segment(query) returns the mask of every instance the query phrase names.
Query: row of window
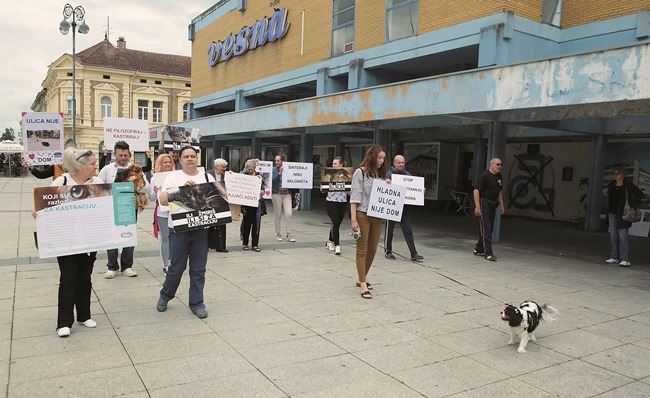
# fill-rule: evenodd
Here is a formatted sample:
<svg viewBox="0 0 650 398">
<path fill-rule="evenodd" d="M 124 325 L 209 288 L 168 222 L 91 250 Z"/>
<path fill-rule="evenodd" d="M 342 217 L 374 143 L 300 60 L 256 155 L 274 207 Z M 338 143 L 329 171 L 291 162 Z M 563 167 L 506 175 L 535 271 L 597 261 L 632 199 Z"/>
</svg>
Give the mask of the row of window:
<svg viewBox="0 0 650 398">
<path fill-rule="evenodd" d="M 414 35 L 417 33 L 418 19 L 418 8 L 419 0 L 387 0 L 386 21 L 386 41 L 390 41 Z M 332 56 L 350 52 L 354 50 L 354 28 L 356 5 L 356 0 L 333 0 L 332 41 Z"/>
<path fill-rule="evenodd" d="M 152 117 L 151 121 L 154 123 L 163 123 L 163 101 L 152 101 L 151 115 Z M 100 110 L 101 118 L 110 117 L 112 116 L 112 101 L 110 97 L 105 96 L 100 99 Z M 149 120 L 149 100 L 138 100 L 138 119 L 143 120 Z M 189 117 L 189 103 L 185 103 L 183 107 L 182 121 L 186 121 Z M 73 104 L 72 101 L 72 96 L 67 96 L 67 114 L 72 115 Z"/>
</svg>

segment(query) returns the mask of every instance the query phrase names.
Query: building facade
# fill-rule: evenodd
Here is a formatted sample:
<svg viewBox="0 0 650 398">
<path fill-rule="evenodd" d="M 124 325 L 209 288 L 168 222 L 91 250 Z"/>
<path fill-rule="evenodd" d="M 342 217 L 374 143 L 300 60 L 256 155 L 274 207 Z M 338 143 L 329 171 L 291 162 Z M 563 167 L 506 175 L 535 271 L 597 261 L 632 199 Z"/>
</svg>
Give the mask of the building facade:
<svg viewBox="0 0 650 398">
<path fill-rule="evenodd" d="M 119 37 L 116 47 L 106 39 L 99 43 L 76 54 L 76 139 L 79 148 L 98 150 L 104 138 L 103 117 L 143 119 L 148 120 L 151 127 L 187 120 L 191 95 L 191 57 L 154 53 L 127 49 L 125 38 Z M 39 92 L 31 108 L 34 112 L 60 112 L 64 114 L 65 141 L 72 138 L 72 55 L 64 54 L 49 66 L 47 75 L 42 84 L 43 89 Z"/>
<path fill-rule="evenodd" d="M 427 178 L 429 199 L 446 200 L 448 186 L 467 190 L 491 157 L 503 157 L 508 214 L 566 221 L 584 217 L 587 231 L 600 228 L 601 190 L 605 168 L 633 157 L 641 170 L 649 170 L 650 105 L 650 12 L 647 1 L 527 0 L 478 0 L 470 2 L 431 0 L 316 0 L 307 2 L 295 0 L 248 1 L 222 0 L 193 20 L 188 32 L 192 45 L 192 84 L 191 119 L 182 125 L 203 130 L 203 142 L 214 156 L 229 157 L 234 168 L 247 153 L 269 159 L 279 151 L 295 161 L 312 161 L 324 167 L 334 156 L 343 155 L 350 165 L 357 166 L 366 147 L 375 142 L 386 146 L 389 157 L 402 152 Z M 647 149 L 630 155 L 627 146 Z M 310 208 L 309 195 L 303 195 L 303 207 Z M 587 189 L 587 208 L 579 199 Z"/>
</svg>

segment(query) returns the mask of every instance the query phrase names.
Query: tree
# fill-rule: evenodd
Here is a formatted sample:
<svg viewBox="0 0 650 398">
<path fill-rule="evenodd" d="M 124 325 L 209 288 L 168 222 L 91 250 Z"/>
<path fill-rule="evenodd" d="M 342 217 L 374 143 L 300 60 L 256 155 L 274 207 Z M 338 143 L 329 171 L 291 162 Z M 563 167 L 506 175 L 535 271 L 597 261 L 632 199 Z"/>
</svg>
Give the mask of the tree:
<svg viewBox="0 0 650 398">
<path fill-rule="evenodd" d="M 3 141 L 8 140 L 13 141 L 15 138 L 15 133 L 13 128 L 11 127 L 7 128 L 5 128 L 5 131 L 0 138 L 0 141 Z"/>
</svg>

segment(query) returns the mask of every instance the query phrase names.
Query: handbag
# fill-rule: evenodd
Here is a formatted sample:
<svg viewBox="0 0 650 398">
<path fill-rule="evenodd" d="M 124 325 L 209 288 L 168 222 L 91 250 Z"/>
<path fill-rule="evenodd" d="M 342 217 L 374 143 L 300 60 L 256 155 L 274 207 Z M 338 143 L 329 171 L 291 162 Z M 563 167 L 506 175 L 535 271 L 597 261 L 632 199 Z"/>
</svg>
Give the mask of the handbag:
<svg viewBox="0 0 650 398">
<path fill-rule="evenodd" d="M 641 220 L 641 213 L 639 209 L 634 208 L 630 206 L 627 200 L 625 200 L 625 205 L 624 207 L 622 216 L 622 220 L 628 222 L 633 223 L 637 222 Z"/>
</svg>

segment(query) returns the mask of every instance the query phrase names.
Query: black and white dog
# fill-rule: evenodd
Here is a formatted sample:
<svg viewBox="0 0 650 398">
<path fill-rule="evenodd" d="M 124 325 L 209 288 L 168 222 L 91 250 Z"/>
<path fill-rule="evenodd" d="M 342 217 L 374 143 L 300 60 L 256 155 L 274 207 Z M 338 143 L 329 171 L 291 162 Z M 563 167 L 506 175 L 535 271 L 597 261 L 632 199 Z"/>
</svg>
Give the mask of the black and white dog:
<svg viewBox="0 0 650 398">
<path fill-rule="evenodd" d="M 542 317 L 545 310 L 548 313 L 547 318 L 551 321 L 556 320 L 550 315 L 559 313 L 556 309 L 546 304 L 540 306 L 536 303 L 532 301 L 525 301 L 518 307 L 511 305 L 507 305 L 505 309 L 501 312 L 501 319 L 508 322 L 510 327 L 510 339 L 507 345 L 515 345 L 515 337 L 519 336 L 521 339 L 517 352 L 523 354 L 526 350 L 529 340 L 535 341 L 534 332 L 541 320 L 546 319 Z"/>
</svg>

